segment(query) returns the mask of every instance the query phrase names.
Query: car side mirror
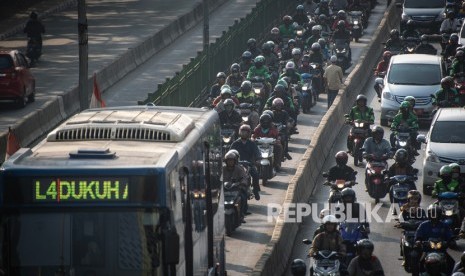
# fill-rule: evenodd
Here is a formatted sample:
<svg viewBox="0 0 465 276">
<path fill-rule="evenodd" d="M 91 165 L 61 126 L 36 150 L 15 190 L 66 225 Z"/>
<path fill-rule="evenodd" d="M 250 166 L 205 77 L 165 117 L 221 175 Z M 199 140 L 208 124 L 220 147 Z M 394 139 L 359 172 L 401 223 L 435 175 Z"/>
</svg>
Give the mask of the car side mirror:
<svg viewBox="0 0 465 276">
<path fill-rule="evenodd" d="M 418 135 L 416 139 L 418 141 L 416 142 L 422 143 L 426 143 L 424 144 L 428 143 L 426 141 L 426 136 L 422 134 Z"/>
<path fill-rule="evenodd" d="M 384 83 L 384 79 L 382 78 L 376 78 L 375 81 L 376 84 L 383 85 Z"/>
</svg>

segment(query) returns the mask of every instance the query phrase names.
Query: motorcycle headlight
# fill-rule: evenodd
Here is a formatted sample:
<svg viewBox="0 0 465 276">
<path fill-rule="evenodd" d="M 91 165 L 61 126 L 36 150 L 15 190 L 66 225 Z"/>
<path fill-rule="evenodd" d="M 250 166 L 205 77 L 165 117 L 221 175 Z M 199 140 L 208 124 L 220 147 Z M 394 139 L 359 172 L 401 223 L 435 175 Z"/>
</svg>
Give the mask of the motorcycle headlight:
<svg viewBox="0 0 465 276">
<path fill-rule="evenodd" d="M 343 183 L 338 183 L 337 186 L 338 189 L 340 189 L 344 188 L 345 184 Z"/>
<path fill-rule="evenodd" d="M 354 123 L 355 127 L 359 127 L 357 128 L 363 127 L 363 123 L 357 122 Z"/>
<path fill-rule="evenodd" d="M 229 143 L 231 139 L 231 137 L 223 137 L 223 142 L 225 143 Z"/>
<path fill-rule="evenodd" d="M 269 156 L 270 155 L 266 152 L 262 153 L 262 155 L 263 158 L 268 158 Z"/>
<path fill-rule="evenodd" d="M 440 163 L 440 161 L 438 157 L 434 152 L 430 151 L 429 150 L 426 154 L 426 161 L 434 163 Z"/>
<path fill-rule="evenodd" d="M 399 141 L 399 145 L 402 147 L 405 147 L 407 145 L 407 141 Z"/>
<path fill-rule="evenodd" d="M 407 21 L 411 19 L 410 16 L 406 15 L 408 14 L 403 13 L 401 17 L 403 19 L 401 20 Z"/>
<path fill-rule="evenodd" d="M 453 210 L 446 210 L 445 213 L 446 216 L 452 216 L 453 214 Z"/>
<path fill-rule="evenodd" d="M 382 95 L 384 99 L 393 101 L 394 99 L 394 95 L 388 91 L 384 91 Z"/>
</svg>

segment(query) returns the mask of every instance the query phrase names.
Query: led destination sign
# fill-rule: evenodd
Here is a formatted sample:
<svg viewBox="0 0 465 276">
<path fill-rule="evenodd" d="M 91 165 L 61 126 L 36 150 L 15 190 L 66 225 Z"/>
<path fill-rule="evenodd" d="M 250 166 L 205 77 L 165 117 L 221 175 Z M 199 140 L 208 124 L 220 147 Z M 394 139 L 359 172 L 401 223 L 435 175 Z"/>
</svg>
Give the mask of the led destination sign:
<svg viewBox="0 0 465 276">
<path fill-rule="evenodd" d="M 129 196 L 128 191 L 128 179 L 124 178 L 99 178 L 95 179 L 91 178 L 58 178 L 54 179 L 48 178 L 33 179 L 32 180 L 32 198 L 34 202 L 75 202 L 118 201 L 128 201 Z"/>
</svg>

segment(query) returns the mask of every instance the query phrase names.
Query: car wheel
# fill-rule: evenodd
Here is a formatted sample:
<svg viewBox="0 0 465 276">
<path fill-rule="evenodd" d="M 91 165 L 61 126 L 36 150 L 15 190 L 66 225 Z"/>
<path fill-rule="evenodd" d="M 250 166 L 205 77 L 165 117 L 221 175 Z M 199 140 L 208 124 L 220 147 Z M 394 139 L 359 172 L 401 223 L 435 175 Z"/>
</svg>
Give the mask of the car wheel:
<svg viewBox="0 0 465 276">
<path fill-rule="evenodd" d="M 380 119 L 380 125 L 383 126 L 388 126 L 388 120 L 386 119 Z"/>
<path fill-rule="evenodd" d="M 35 83 L 33 83 L 32 87 L 32 91 L 30 95 L 28 97 L 28 102 L 32 103 L 33 102 L 35 101 Z"/>
<path fill-rule="evenodd" d="M 24 88 L 23 90 L 22 97 L 19 97 L 17 100 L 17 104 L 18 108 L 23 108 L 27 105 L 28 97 L 26 94 L 26 89 Z"/>
</svg>

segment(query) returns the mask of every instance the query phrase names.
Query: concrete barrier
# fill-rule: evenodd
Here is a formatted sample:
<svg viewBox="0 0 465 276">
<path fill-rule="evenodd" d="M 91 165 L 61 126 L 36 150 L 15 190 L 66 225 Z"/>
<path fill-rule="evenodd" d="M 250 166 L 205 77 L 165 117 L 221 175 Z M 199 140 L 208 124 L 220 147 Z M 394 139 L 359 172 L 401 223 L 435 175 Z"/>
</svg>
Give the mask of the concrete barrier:
<svg viewBox="0 0 465 276">
<path fill-rule="evenodd" d="M 307 202 L 317 184 L 316 181 L 321 172 L 322 167 L 339 132 L 345 121 L 344 115 L 352 107 L 356 97 L 363 89 L 373 73 L 373 69 L 377 63 L 383 49 L 382 45 L 390 30 L 398 25 L 400 18 L 400 10 L 392 4 L 385 14 L 379 26 L 373 35 L 373 39 L 363 52 L 357 64 L 345 81 L 345 88 L 340 90 L 335 101 L 323 118 L 313 136 L 311 142 L 300 163 L 294 176 L 291 180 L 283 203 Z M 284 223 L 284 212 L 281 212 L 277 219 L 273 235 L 262 256 L 253 269 L 252 275 L 281 275 L 285 272 L 299 226 L 297 223 Z"/>
</svg>

